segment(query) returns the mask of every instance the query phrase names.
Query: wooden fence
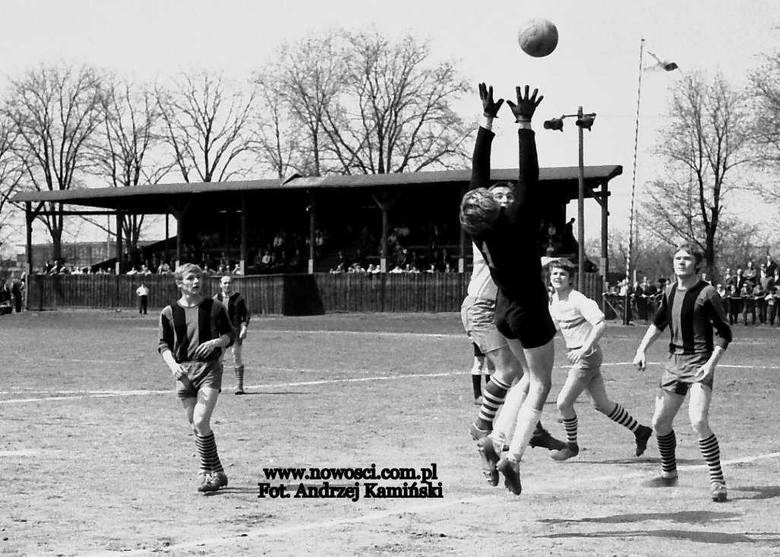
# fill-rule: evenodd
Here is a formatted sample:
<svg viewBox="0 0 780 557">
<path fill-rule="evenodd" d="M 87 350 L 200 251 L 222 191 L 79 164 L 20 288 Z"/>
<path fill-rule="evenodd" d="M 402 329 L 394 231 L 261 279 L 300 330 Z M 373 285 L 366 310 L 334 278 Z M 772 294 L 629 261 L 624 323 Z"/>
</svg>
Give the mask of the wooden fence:
<svg viewBox="0 0 780 557">
<path fill-rule="evenodd" d="M 467 291 L 469 275 L 455 273 L 387 274 L 321 274 L 302 274 L 234 276 L 234 288 L 244 296 L 253 315 L 301 315 L 340 312 L 457 312 Z M 51 276 L 33 275 L 30 279 L 27 291 L 27 308 L 34 311 L 71 308 L 122 309 L 137 308 L 136 290 L 141 282 L 141 277 L 122 275 L 61 275 Z M 149 309 L 158 310 L 178 298 L 178 292 L 172 275 L 150 275 L 142 278 L 149 289 Z M 599 275 L 587 274 L 585 284 L 585 294 L 602 304 L 602 283 Z M 206 277 L 203 289 L 205 295 L 211 295 L 219 290 L 219 277 Z"/>
</svg>

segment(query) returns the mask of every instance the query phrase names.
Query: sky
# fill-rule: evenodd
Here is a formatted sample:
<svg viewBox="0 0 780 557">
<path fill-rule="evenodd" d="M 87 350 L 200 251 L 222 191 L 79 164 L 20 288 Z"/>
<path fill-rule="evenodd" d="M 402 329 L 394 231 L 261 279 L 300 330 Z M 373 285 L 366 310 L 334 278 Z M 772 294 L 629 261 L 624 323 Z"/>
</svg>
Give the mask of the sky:
<svg viewBox="0 0 780 557">
<path fill-rule="evenodd" d="M 542 130 L 541 120 L 576 112 L 579 106 L 598 115 L 592 131 L 584 135 L 585 164 L 621 164 L 624 174 L 611 182 L 610 227 L 628 229 L 637 101 L 640 40 L 645 38 L 645 49 L 678 63 L 680 72 L 644 72 L 642 79 L 636 188 L 659 174 L 662 165 L 652 154 L 663 126 L 671 87 L 687 71 L 721 72 L 733 84 L 744 85 L 748 71 L 760 65 L 764 55 L 780 48 L 780 3 L 775 0 L 687 0 L 630 1 L 620 0 L 507 1 L 411 0 L 291 0 L 281 1 L 218 0 L 2 0 L 0 16 L 5 23 L 0 39 L 0 79 L 6 80 L 42 63 L 84 63 L 109 69 L 137 81 L 160 79 L 194 69 L 213 69 L 242 80 L 271 58 L 278 45 L 338 28 L 375 30 L 393 38 L 409 33 L 429 42 L 434 60 L 454 60 L 464 78 L 475 85 L 482 81 L 494 85 L 497 96 L 512 98 L 516 84 L 537 86 L 545 97 L 536 114 L 537 142 L 541 166 L 576 166 L 578 149 L 576 128 L 570 120 L 562 133 Z M 530 17 L 545 17 L 557 25 L 560 44 L 550 56 L 531 59 L 518 48 L 517 29 Z M 515 127 L 506 110 L 495 125 L 494 168 L 516 166 Z M 465 120 L 477 119 L 482 109 L 477 94 L 456 104 Z M 593 200 L 586 203 L 587 238 L 598 237 L 599 209 Z M 37 225 L 35 241 L 47 241 L 41 225 Z M 10 243 L 24 244 L 23 229 Z M 771 218 L 753 210 L 756 219 Z M 653 61 L 645 54 L 645 66 Z"/>
</svg>

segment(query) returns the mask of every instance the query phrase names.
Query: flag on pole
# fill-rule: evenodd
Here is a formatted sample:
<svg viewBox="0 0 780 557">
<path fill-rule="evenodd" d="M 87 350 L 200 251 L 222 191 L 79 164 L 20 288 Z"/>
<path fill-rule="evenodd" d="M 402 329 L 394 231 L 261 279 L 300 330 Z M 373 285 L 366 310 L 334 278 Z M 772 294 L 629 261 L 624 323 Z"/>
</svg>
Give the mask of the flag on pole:
<svg viewBox="0 0 780 557">
<path fill-rule="evenodd" d="M 655 63 L 645 67 L 643 71 L 666 71 L 668 72 L 673 71 L 679 68 L 678 64 L 676 62 L 668 60 L 664 60 L 660 58 L 655 54 L 648 50 L 648 54 L 655 60 Z"/>
</svg>

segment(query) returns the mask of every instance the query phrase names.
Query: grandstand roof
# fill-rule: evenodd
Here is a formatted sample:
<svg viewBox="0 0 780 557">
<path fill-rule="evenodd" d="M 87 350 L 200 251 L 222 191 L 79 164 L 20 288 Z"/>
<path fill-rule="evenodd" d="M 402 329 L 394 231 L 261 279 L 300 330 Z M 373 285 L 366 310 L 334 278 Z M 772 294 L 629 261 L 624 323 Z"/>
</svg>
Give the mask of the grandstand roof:
<svg viewBox="0 0 780 557">
<path fill-rule="evenodd" d="M 194 194 L 219 194 L 246 192 L 302 190 L 325 190 L 345 188 L 367 188 L 388 189 L 413 186 L 461 186 L 469 183 L 470 169 L 422 172 L 363 175 L 330 175 L 319 177 L 295 177 L 287 180 L 271 179 L 202 183 L 151 184 L 128 187 L 89 188 L 58 191 L 30 191 L 17 193 L 12 200 L 19 202 L 59 202 L 73 205 L 152 213 L 165 211 L 159 204 L 165 197 L 169 200 Z M 576 186 L 578 179 L 578 167 L 569 167 L 540 168 L 540 181 L 549 183 L 557 187 Z M 584 172 L 587 190 L 592 190 L 622 173 L 622 165 L 604 165 L 600 166 L 586 166 Z M 518 169 L 494 169 L 491 173 L 491 181 L 513 181 L 517 177 Z"/>
</svg>

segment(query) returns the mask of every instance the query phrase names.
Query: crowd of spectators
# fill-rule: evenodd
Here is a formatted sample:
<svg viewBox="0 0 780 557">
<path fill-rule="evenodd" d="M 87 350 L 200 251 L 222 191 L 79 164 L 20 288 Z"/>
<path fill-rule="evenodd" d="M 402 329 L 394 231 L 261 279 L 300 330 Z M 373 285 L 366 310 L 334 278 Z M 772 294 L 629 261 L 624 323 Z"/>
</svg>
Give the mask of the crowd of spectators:
<svg viewBox="0 0 780 557">
<path fill-rule="evenodd" d="M 756 269 L 753 261 L 747 261 L 744 267 L 737 267 L 733 274 L 731 268 L 726 268 L 716 287 L 723 300 L 724 310 L 729 317 L 729 323 L 734 324 L 741 320 L 744 325 L 767 324 L 771 326 L 780 325 L 780 269 L 769 253 Z"/>
<path fill-rule="evenodd" d="M 701 279 L 715 286 L 723 302 L 723 309 L 731 324 L 780 326 L 780 268 L 768 253 L 756 268 L 753 260 L 748 260 L 744 266 L 738 266 L 734 272 L 729 266 L 721 273 L 719 281 L 713 282 L 704 271 L 700 275 Z M 631 284 L 625 279 L 607 288 L 605 295 L 609 298 L 621 300 L 627 295 L 630 303 L 629 310 L 629 321 L 635 316 L 644 321 L 650 321 L 658 306 L 662 294 L 670 279 L 663 277 L 652 283 L 647 277 L 643 277 L 642 281 Z"/>
</svg>

